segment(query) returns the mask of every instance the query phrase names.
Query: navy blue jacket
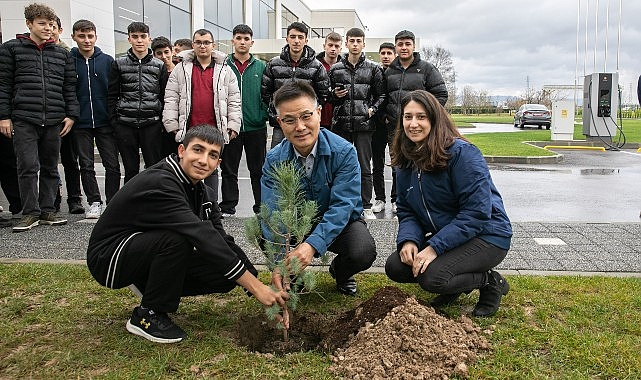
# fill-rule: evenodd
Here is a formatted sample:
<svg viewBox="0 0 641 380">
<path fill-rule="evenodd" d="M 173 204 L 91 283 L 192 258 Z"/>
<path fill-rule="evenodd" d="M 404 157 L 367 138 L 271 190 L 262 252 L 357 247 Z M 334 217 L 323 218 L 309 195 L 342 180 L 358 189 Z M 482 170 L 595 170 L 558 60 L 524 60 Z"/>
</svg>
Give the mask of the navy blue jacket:
<svg viewBox="0 0 641 380">
<path fill-rule="evenodd" d="M 440 255 L 459 246 L 476 237 L 505 250 L 510 248 L 512 229 L 503 204 L 502 199 L 492 180 L 485 160 L 477 147 L 463 140 L 457 139 L 447 151 L 450 155 L 447 170 L 432 172 L 421 172 L 414 168 L 397 168 L 396 173 L 398 194 L 397 201 L 397 214 L 399 222 L 399 229 L 397 237 L 397 244 L 399 251 L 404 242 L 413 241 L 421 251 L 428 244 Z M 425 237 L 429 233 L 433 234 L 429 237 Z"/>
<path fill-rule="evenodd" d="M 75 46 L 71 51 L 71 55 L 74 61 L 75 69 L 77 74 L 76 93 L 80 106 L 80 119 L 74 124 L 74 128 L 95 128 L 109 126 L 108 91 L 109 76 L 111 65 L 114 59 L 109 55 L 103 52 L 97 47 L 94 48 L 94 54 L 87 60 L 79 51 Z"/>
</svg>

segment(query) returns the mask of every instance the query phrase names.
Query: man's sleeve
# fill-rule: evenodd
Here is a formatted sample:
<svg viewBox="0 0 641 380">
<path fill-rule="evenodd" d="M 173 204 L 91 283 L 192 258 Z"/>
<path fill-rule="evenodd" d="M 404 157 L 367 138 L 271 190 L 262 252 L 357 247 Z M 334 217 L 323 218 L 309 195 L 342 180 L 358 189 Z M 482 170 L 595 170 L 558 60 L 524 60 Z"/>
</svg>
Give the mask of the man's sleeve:
<svg viewBox="0 0 641 380">
<path fill-rule="evenodd" d="M 76 121 L 79 119 L 80 113 L 80 108 L 76 93 L 77 74 L 75 70 L 73 59 L 69 53 L 66 53 L 63 88 L 63 95 L 65 102 L 65 108 L 66 116 Z"/>
<path fill-rule="evenodd" d="M 271 62 L 266 64 L 261 81 L 261 97 L 263 102 L 267 105 L 269 105 L 274 91 L 274 83 L 272 71 L 272 67 Z"/>
<path fill-rule="evenodd" d="M 426 71 L 424 83 L 425 83 L 425 90 L 429 92 L 436 97 L 440 104 L 444 106 L 448 99 L 448 95 L 447 88 L 441 74 L 440 73 L 437 68 L 430 64 L 431 69 Z"/>
<path fill-rule="evenodd" d="M 374 66 L 371 82 L 372 94 L 373 101 L 371 107 L 376 114 L 382 106 L 385 100 L 386 94 L 385 87 L 385 83 L 383 79 L 383 73 L 381 68 L 377 66 Z"/>
<path fill-rule="evenodd" d="M 179 114 L 180 88 L 177 77 L 179 71 L 175 68 L 169 76 L 164 95 L 164 104 L 162 116 L 163 123 L 166 131 L 169 132 L 177 131 L 179 128 L 178 120 Z"/>
<path fill-rule="evenodd" d="M 228 91 L 227 108 L 227 128 L 228 128 L 240 133 L 242 117 L 241 96 L 239 87 L 240 85 L 236 76 L 231 69 L 228 69 L 228 80 L 227 87 Z"/>
<path fill-rule="evenodd" d="M 327 72 L 323 66 L 319 61 L 319 66 L 315 73 L 313 81 L 313 85 L 320 105 L 322 105 L 329 100 L 330 92 L 330 79 Z"/>
<path fill-rule="evenodd" d="M 166 65 L 163 63 L 161 70 L 159 79 L 160 83 L 160 92 L 159 96 L 160 102 L 164 104 L 164 102 L 165 92 L 168 80 L 169 74 Z"/>
<path fill-rule="evenodd" d="M 14 85 L 15 63 L 13 54 L 7 46 L 4 44 L 0 46 L 0 120 L 4 120 L 11 119 L 12 113 L 12 102 Z"/>
<path fill-rule="evenodd" d="M 109 117 L 112 122 L 114 122 L 117 115 L 116 111 L 116 107 L 120 94 L 120 73 L 118 65 L 116 60 L 114 60 L 111 65 L 109 77 L 108 94 L 108 103 Z"/>
</svg>

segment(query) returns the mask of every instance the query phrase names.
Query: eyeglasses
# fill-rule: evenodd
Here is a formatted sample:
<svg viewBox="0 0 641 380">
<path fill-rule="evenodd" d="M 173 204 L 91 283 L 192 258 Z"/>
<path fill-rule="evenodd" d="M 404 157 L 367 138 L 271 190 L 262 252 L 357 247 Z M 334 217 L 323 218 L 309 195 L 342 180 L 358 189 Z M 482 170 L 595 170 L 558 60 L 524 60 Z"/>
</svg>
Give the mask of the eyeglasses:
<svg viewBox="0 0 641 380">
<path fill-rule="evenodd" d="M 308 111 L 299 115 L 298 117 L 288 116 L 284 117 L 279 120 L 284 124 L 288 126 L 296 126 L 299 120 L 303 122 L 304 123 L 306 123 L 310 121 L 314 113 L 313 111 Z"/>
<path fill-rule="evenodd" d="M 203 46 L 207 47 L 213 44 L 213 41 L 193 41 L 193 45 L 200 47 Z"/>
</svg>

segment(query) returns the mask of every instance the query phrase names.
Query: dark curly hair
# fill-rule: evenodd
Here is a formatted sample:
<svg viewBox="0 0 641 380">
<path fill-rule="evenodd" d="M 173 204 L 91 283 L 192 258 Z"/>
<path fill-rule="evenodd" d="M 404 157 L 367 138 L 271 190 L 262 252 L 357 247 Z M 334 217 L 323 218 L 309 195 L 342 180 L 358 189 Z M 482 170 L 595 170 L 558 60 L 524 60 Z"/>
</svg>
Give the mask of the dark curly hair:
<svg viewBox="0 0 641 380">
<path fill-rule="evenodd" d="M 44 4 L 38 3 L 32 3 L 25 7 L 24 12 L 25 19 L 29 21 L 33 22 L 35 18 L 41 17 L 50 20 L 56 21 L 57 17 L 54 10 L 48 6 Z"/>
</svg>

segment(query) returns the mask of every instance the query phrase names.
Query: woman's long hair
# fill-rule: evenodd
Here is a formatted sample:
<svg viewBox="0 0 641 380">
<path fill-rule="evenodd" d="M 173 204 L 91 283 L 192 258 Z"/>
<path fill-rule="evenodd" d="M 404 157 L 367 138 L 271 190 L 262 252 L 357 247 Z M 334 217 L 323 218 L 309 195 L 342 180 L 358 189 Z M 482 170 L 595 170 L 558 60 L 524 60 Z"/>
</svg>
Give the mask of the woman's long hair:
<svg viewBox="0 0 641 380">
<path fill-rule="evenodd" d="M 453 144 L 457 137 L 467 141 L 459 132 L 445 109 L 431 93 L 423 90 L 415 90 L 406 95 L 401 102 L 401 113 L 396 127 L 395 134 L 391 148 L 391 156 L 392 166 L 404 168 L 414 166 L 421 171 L 439 171 L 447 168 L 447 162 L 450 157 L 446 150 Z M 427 137 L 419 143 L 414 143 L 406 136 L 403 125 L 404 109 L 411 100 L 419 104 L 423 107 L 431 125 L 431 129 Z"/>
</svg>

